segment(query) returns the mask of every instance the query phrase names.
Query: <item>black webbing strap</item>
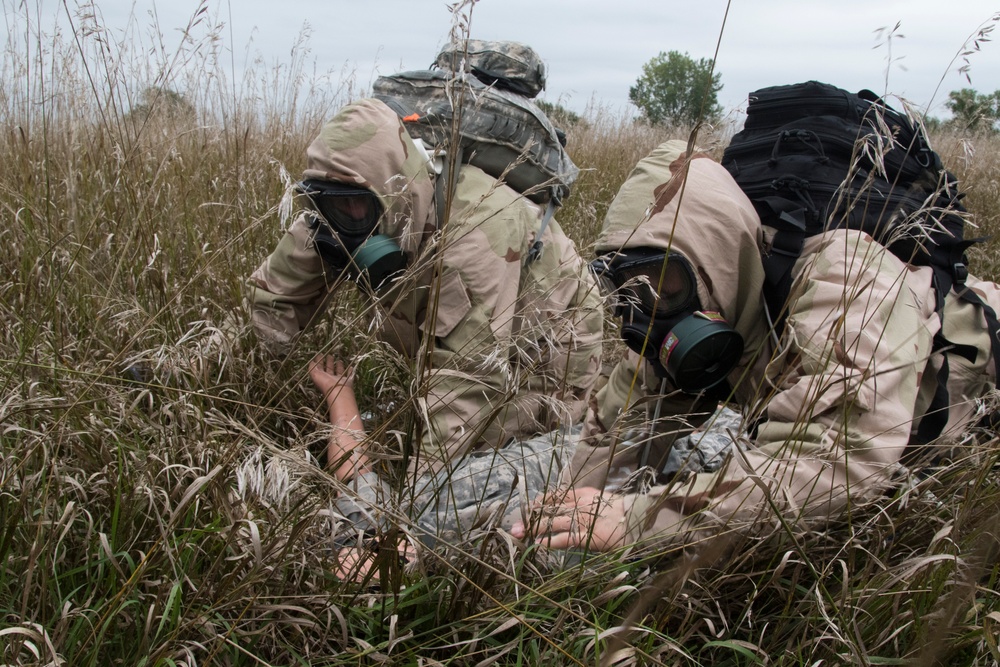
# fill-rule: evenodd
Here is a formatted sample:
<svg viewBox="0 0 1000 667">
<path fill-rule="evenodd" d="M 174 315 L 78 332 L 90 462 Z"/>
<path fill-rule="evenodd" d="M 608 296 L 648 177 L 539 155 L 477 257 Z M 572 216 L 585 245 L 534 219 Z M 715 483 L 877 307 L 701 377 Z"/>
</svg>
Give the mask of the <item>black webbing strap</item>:
<svg viewBox="0 0 1000 667">
<path fill-rule="evenodd" d="M 945 299 L 953 284 L 955 276 L 938 266 L 933 266 L 932 271 L 932 285 L 935 295 L 935 308 L 941 327 L 934 337 L 932 345 L 932 353 L 940 353 L 942 361 L 937 374 L 935 393 L 929 406 L 921 417 L 916 433 L 911 435 L 909 444 L 917 447 L 928 444 L 942 434 L 948 422 L 950 399 L 947 385 L 949 374 L 948 354 L 950 342 L 943 336 Z M 913 459 L 914 452 L 910 451 L 906 458 Z M 973 350 L 973 362 L 975 359 L 975 350 Z"/>
<path fill-rule="evenodd" d="M 947 424 L 949 416 L 949 395 L 947 384 L 949 373 L 949 365 L 946 353 L 942 358 L 942 364 L 937 374 L 937 387 L 929 407 L 920 420 L 916 434 L 911 435 L 909 446 L 920 446 L 928 444 L 940 436 Z"/>
<path fill-rule="evenodd" d="M 1000 384 L 1000 322 L 994 309 L 988 304 L 973 290 L 966 285 L 966 279 L 968 275 L 967 262 L 964 251 L 973 244 L 986 240 L 986 237 L 967 240 L 953 246 L 949 260 L 951 264 L 950 272 L 934 266 L 935 281 L 947 281 L 947 283 L 939 282 L 935 285 L 942 288 L 939 292 L 939 302 L 943 303 L 943 298 L 952 288 L 955 292 L 958 299 L 980 308 L 983 314 L 989 334 L 990 342 L 990 353 L 993 359 L 996 379 Z"/>
<path fill-rule="evenodd" d="M 916 433 L 911 435 L 903 463 L 911 464 L 918 461 L 919 452 L 916 448 L 930 443 L 941 435 L 948 423 L 950 411 L 950 397 L 947 385 L 950 370 L 949 366 L 948 355 L 956 355 L 974 363 L 978 356 L 979 350 L 975 346 L 954 344 L 949 341 L 940 332 L 934 336 L 932 350 L 942 352 L 942 364 L 937 373 L 937 386 L 932 401 L 919 422 Z"/>
<path fill-rule="evenodd" d="M 786 302 L 790 294 L 793 280 L 792 271 L 795 263 L 801 256 L 806 236 L 804 223 L 801 218 L 806 212 L 799 206 L 794 212 L 782 211 L 777 217 L 788 226 L 776 230 L 771 242 L 768 254 L 762 258 L 765 275 L 764 299 L 772 318 L 776 335 L 782 334 L 787 313 Z M 792 203 L 778 198 L 770 198 L 769 205 L 778 201 Z"/>
<path fill-rule="evenodd" d="M 996 381 L 1000 384 L 1000 321 L 992 307 L 982 300 L 980 296 L 971 289 L 963 285 L 957 292 L 959 298 L 968 303 L 979 306 L 982 310 L 987 326 L 989 333 L 991 348 L 991 354 L 994 362 L 994 366 L 996 373 Z"/>
<path fill-rule="evenodd" d="M 930 405 L 919 423 L 916 434 L 911 437 L 910 444 L 916 446 L 928 444 L 941 435 L 948 422 L 950 401 L 947 386 L 949 371 L 948 355 L 957 355 L 974 364 L 980 351 L 975 346 L 953 344 L 944 337 L 943 333 L 939 332 L 934 339 L 932 350 L 942 353 L 942 365 L 937 374 L 937 387 Z M 1000 379 L 1000 323 L 994 310 L 982 300 L 980 296 L 965 285 L 966 270 L 963 263 L 959 268 L 957 264 L 954 273 L 943 278 L 950 288 L 954 285 L 957 298 L 979 307 L 982 311 L 989 330 L 991 353 L 997 375 Z M 937 292 L 939 307 L 939 315 L 943 314 L 943 305 L 944 297 L 938 279 L 941 274 L 935 266 L 935 288 Z"/>
</svg>

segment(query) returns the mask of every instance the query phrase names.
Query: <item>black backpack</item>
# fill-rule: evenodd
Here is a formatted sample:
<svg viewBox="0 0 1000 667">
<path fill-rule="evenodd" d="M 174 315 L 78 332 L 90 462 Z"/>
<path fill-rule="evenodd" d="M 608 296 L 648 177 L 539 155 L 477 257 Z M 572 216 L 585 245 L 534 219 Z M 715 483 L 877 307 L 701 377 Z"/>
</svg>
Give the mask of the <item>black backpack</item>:
<svg viewBox="0 0 1000 667">
<path fill-rule="evenodd" d="M 854 94 L 827 84 L 813 82 L 760 89 L 750 95 L 744 129 L 733 137 L 721 160 L 754 205 L 763 224 L 776 230 L 772 252 L 765 260 L 768 284 L 768 305 L 774 315 L 780 314 L 791 285 L 790 271 L 800 252 L 805 238 L 834 228 L 862 229 L 907 263 L 933 266 L 942 297 L 953 285 L 962 286 L 967 274 L 965 250 L 977 240 L 964 239 L 964 209 L 955 178 L 943 168 L 939 155 L 931 150 L 922 129 L 867 90 Z"/>
<path fill-rule="evenodd" d="M 791 269 L 801 253 L 805 238 L 833 229 L 846 228 L 864 230 L 904 262 L 933 268 L 938 311 L 942 312 L 945 297 L 953 288 L 958 296 L 983 308 L 994 341 L 1000 329 L 995 313 L 964 285 L 968 273 L 966 249 L 983 239 L 964 238 L 965 212 L 956 178 L 944 168 L 939 155 L 931 149 L 922 128 L 867 89 L 855 94 L 818 81 L 764 88 L 750 94 L 744 128 L 732 138 L 721 161 L 752 202 L 763 224 L 775 230 L 770 252 L 763 259 L 765 271 L 765 302 L 780 331 L 792 282 Z M 939 393 L 921 428 L 920 441 L 935 438 L 947 422 L 946 362 L 939 377 Z M 959 349 L 939 335 L 934 348 L 975 358 L 976 350 Z M 1000 345 L 993 345 L 994 364 L 1000 374 Z"/>
</svg>

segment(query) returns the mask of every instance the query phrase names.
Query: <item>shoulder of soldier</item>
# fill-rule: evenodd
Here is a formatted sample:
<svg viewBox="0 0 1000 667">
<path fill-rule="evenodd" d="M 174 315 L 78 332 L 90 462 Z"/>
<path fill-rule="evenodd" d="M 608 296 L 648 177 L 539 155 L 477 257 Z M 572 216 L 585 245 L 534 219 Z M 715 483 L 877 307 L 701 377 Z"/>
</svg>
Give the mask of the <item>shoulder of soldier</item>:
<svg viewBox="0 0 1000 667">
<path fill-rule="evenodd" d="M 539 207 L 509 186 L 474 166 L 465 164 L 461 169 L 452 209 L 452 214 L 465 214 L 461 217 L 484 221 L 495 219 L 509 222 L 513 218 L 536 219 L 539 214 Z"/>
</svg>

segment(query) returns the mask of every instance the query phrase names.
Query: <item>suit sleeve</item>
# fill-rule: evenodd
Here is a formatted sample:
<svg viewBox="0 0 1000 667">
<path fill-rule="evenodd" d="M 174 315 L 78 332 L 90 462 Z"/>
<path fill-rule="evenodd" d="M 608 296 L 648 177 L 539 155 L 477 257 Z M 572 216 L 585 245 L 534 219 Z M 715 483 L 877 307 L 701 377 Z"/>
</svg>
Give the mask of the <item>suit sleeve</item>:
<svg viewBox="0 0 1000 667">
<path fill-rule="evenodd" d="M 276 248 L 252 274 L 246 283 L 246 295 L 254 328 L 264 344 L 277 353 L 286 354 L 297 335 L 306 328 L 324 306 L 332 279 L 324 272 L 324 264 L 312 244 L 310 228 L 304 215 L 300 215 L 282 236 Z"/>
<path fill-rule="evenodd" d="M 429 302 L 424 334 L 435 337 L 428 368 L 424 372 L 422 407 L 426 426 L 420 444 L 420 457 L 435 472 L 448 462 L 454 461 L 484 441 L 500 447 L 506 439 L 502 425 L 508 412 L 521 407 L 527 420 L 534 405 L 518 405 L 515 378 L 511 377 L 508 350 L 519 281 L 520 262 L 494 251 L 483 229 L 475 228 L 458 237 L 446 240 L 442 268 L 432 288 Z"/>
<path fill-rule="evenodd" d="M 561 424 L 575 424 L 583 419 L 589 400 L 600 374 L 603 349 L 604 305 L 595 281 L 588 267 L 579 255 L 574 244 L 553 219 L 543 239 L 544 247 L 541 257 L 527 266 L 524 289 L 521 301 L 520 335 L 547 342 L 546 348 L 539 356 L 536 377 L 541 380 L 539 390 L 556 396 L 561 400 L 563 410 L 557 421 Z"/>
<path fill-rule="evenodd" d="M 546 234 L 546 247 L 540 260 L 526 265 L 523 254 L 540 225 L 539 207 L 497 192 L 461 210 L 458 225 L 446 235 L 441 274 L 428 307 L 427 322 L 433 322 L 434 346 L 426 376 L 425 417 L 428 426 L 421 443 L 421 452 L 435 468 L 458 458 L 473 448 L 502 446 L 510 439 L 527 437 L 579 419 L 599 371 L 603 323 L 600 302 L 589 273 L 573 247 L 554 221 Z"/>
</svg>

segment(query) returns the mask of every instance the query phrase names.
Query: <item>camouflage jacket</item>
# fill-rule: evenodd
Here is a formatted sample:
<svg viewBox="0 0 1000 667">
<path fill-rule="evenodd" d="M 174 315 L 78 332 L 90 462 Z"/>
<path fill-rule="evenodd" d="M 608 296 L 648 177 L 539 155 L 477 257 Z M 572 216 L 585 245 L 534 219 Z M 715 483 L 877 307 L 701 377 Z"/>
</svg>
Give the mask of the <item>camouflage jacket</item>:
<svg viewBox="0 0 1000 667">
<path fill-rule="evenodd" d="M 797 263 L 786 325 L 779 338 L 771 334 L 760 295 L 764 272 L 758 254 L 766 250 L 767 236 L 749 202 L 723 168 L 703 156 L 688 160 L 681 142 L 667 142 L 638 164 L 609 210 L 598 244 L 598 253 L 622 247 L 669 247 L 684 254 L 699 275 L 698 295 L 703 307 L 717 310 L 744 336 L 745 356 L 729 377 L 734 404 L 742 407 L 746 422 L 732 437 L 746 440 L 717 471 L 679 476 L 647 492 L 628 494 L 630 538 L 691 543 L 708 530 L 755 530 L 775 526 L 775 510 L 789 523 L 823 522 L 885 489 L 933 397 L 942 353 L 932 353 L 932 341 L 943 320 L 935 313 L 930 269 L 906 265 L 862 232 L 840 230 L 809 238 Z M 647 363 L 632 355 L 620 363 L 593 402 L 569 477 L 574 484 L 598 486 L 620 484 L 644 462 L 659 469 L 676 437 L 695 428 L 711 414 L 716 402 L 680 394 L 661 381 Z M 976 401 L 997 383 L 983 312 L 951 295 L 946 299 L 943 333 L 950 342 L 979 349 L 974 361 L 949 354 L 949 420 L 940 443 L 959 434 L 976 414 Z M 1000 287 L 971 277 L 967 284 L 995 309 L 1000 305 Z M 747 438 L 752 423 L 757 427 L 753 440 Z"/>
<path fill-rule="evenodd" d="M 544 251 L 538 262 L 525 263 L 525 254 L 540 229 L 541 208 L 473 166 L 462 165 L 445 225 L 438 222 L 434 204 L 436 175 L 424 152 L 415 145 L 394 112 L 377 100 L 361 100 L 338 113 L 308 148 L 305 177 L 357 183 L 378 195 L 384 212 L 377 231 L 395 239 L 409 259 L 408 273 L 385 292 L 369 297 L 366 315 L 383 339 L 413 362 L 418 408 L 425 419 L 419 455 L 434 470 L 472 450 L 499 446 L 512 437 L 525 437 L 580 419 L 600 368 L 603 310 L 594 282 L 574 245 L 553 220 L 543 234 Z M 288 345 L 319 313 L 330 290 L 338 286 L 336 277 L 328 275 L 313 245 L 314 222 L 308 213 L 296 218 L 274 251 L 248 280 L 248 295 L 257 332 L 280 348 Z"/>
</svg>

